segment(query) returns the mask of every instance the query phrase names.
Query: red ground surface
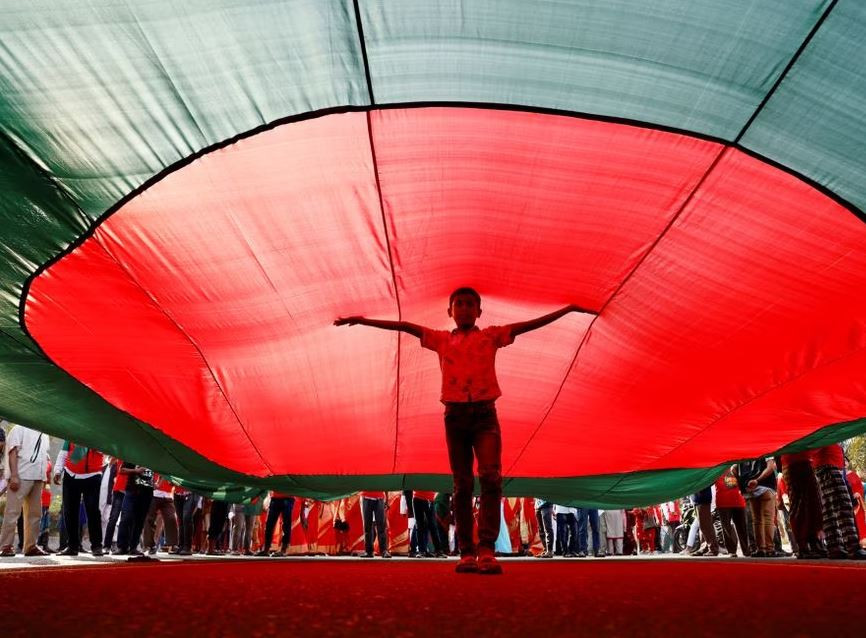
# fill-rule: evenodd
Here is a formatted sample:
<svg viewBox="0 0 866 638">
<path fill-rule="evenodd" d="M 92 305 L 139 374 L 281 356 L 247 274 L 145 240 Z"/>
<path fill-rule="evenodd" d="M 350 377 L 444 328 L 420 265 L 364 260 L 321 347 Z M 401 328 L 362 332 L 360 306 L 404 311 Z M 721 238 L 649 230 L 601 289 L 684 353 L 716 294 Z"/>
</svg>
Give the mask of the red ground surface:
<svg viewBox="0 0 866 638">
<path fill-rule="evenodd" d="M 505 561 L 506 572 L 501 578 L 454 574 L 454 561 L 293 560 L 165 563 L 91 568 L 25 570 L 0 575 L 3 594 L 0 609 L 15 604 L 17 623 L 4 623 L 3 636 L 74 635 L 138 636 L 285 635 L 344 636 L 622 636 L 864 636 L 866 593 L 866 567 L 847 563 L 834 565 L 736 560 L 667 560 Z"/>
</svg>

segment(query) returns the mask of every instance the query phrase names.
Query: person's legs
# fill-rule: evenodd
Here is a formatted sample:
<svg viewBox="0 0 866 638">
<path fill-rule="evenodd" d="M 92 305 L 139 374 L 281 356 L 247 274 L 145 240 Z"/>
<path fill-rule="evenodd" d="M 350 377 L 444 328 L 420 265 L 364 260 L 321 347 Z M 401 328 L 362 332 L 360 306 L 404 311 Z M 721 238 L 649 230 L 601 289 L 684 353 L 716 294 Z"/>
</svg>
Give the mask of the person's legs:
<svg viewBox="0 0 866 638">
<path fill-rule="evenodd" d="M 231 541 L 230 545 L 233 552 L 237 553 L 241 552 L 245 530 L 245 526 L 246 522 L 244 517 L 242 504 L 233 504 L 231 510 L 233 514 L 231 528 Z"/>
<path fill-rule="evenodd" d="M 243 541 L 242 551 L 246 554 L 250 554 L 251 546 L 254 523 L 256 518 L 253 514 L 245 514 L 244 517 L 245 521 Z"/>
<path fill-rule="evenodd" d="M 697 504 L 696 506 L 700 529 L 702 534 L 709 549 L 709 554 L 718 554 L 719 548 L 712 520 L 711 508 L 710 504 Z"/>
<path fill-rule="evenodd" d="M 413 500 L 413 510 L 415 514 L 415 519 L 418 549 L 418 553 L 422 555 L 429 555 L 430 509 L 430 505 L 428 500 L 415 497 Z"/>
<path fill-rule="evenodd" d="M 274 531 L 282 510 L 282 499 L 272 497 L 269 507 L 266 520 L 262 553 L 270 552 L 272 543 Z"/>
<path fill-rule="evenodd" d="M 40 521 L 42 514 L 41 497 L 44 481 L 39 481 L 25 481 L 30 484 L 23 503 L 24 522 L 23 537 L 23 548 L 24 552 L 35 549 L 40 529 Z M 24 481 L 22 480 L 22 490 L 24 487 Z"/>
<path fill-rule="evenodd" d="M 764 532 L 764 536 L 766 544 L 765 551 L 770 554 L 775 552 L 774 539 L 776 528 L 775 520 L 776 514 L 775 493 L 772 491 L 768 491 L 760 496 L 762 521 Z"/>
<path fill-rule="evenodd" d="M 568 552 L 567 541 L 568 541 L 567 522 L 567 515 L 564 513 L 556 513 L 556 531 L 555 554 L 562 556 Z"/>
<path fill-rule="evenodd" d="M 572 552 L 585 555 L 588 554 L 587 538 L 588 524 L 588 514 L 586 508 L 577 508 L 577 512 L 575 515 L 575 539 L 572 545 Z"/>
<path fill-rule="evenodd" d="M 40 522 L 40 531 L 37 543 L 44 551 L 49 551 L 48 547 L 50 527 L 50 521 L 49 506 L 41 506 L 42 516 Z"/>
<path fill-rule="evenodd" d="M 578 515 L 574 513 L 568 513 L 566 516 L 567 543 L 564 542 L 565 551 L 572 556 L 577 556 L 582 550 L 580 549 L 579 528 Z"/>
<path fill-rule="evenodd" d="M 500 522 L 500 505 L 502 493 L 501 462 L 501 433 L 494 405 L 475 408 L 474 438 L 473 445 L 478 464 L 478 472 L 481 491 L 480 506 L 478 521 L 479 549 L 483 549 L 486 553 L 493 554 L 496 540 L 499 534 Z"/>
<path fill-rule="evenodd" d="M 373 555 L 373 540 L 374 536 L 373 523 L 373 519 L 375 507 L 375 499 L 362 497 L 362 517 L 364 529 L 365 553 L 371 556 Z"/>
<path fill-rule="evenodd" d="M 294 503 L 294 498 L 291 497 L 284 499 L 281 511 L 282 523 L 281 552 L 285 553 L 290 545 L 292 524 L 292 515 Z"/>
<path fill-rule="evenodd" d="M 195 528 L 195 519 L 199 497 L 194 494 L 187 494 L 183 500 L 182 517 L 182 521 L 181 525 L 183 532 L 183 540 L 181 544 L 181 550 L 185 552 L 192 552 L 193 540 Z"/>
<path fill-rule="evenodd" d="M 92 552 L 101 552 L 102 548 L 102 525 L 99 498 L 102 476 L 98 475 L 86 478 L 82 480 L 82 487 L 83 503 L 86 513 L 89 538 Z"/>
<path fill-rule="evenodd" d="M 375 499 L 374 506 L 374 515 L 380 555 L 390 554 L 389 549 L 389 545 L 387 537 L 385 511 L 385 503 L 384 499 Z"/>
<path fill-rule="evenodd" d="M 129 552 L 129 543 L 134 523 L 135 494 L 130 491 L 125 491 L 121 506 L 121 511 L 118 524 L 117 543 L 117 552 L 123 554 Z"/>
<path fill-rule="evenodd" d="M 173 547 L 178 544 L 178 525 L 177 514 L 173 499 L 169 497 L 161 499 L 160 506 L 164 527 L 165 535 L 165 542 L 167 546 Z"/>
<path fill-rule="evenodd" d="M 722 527 L 724 544 L 727 550 L 730 555 L 736 555 L 737 551 L 737 538 L 732 523 L 732 508 L 717 508 L 720 518 Z"/>
<path fill-rule="evenodd" d="M 474 519 L 472 509 L 472 497 L 474 488 L 472 434 L 469 429 L 468 416 L 458 407 L 447 406 L 445 416 L 446 440 L 450 465 L 454 481 L 453 502 L 457 542 L 462 556 L 475 555 L 475 546 L 473 536 Z M 498 509 L 496 515 L 498 526 Z"/>
<path fill-rule="evenodd" d="M 218 543 L 224 531 L 228 510 L 228 504 L 226 501 L 214 500 L 211 507 L 210 519 L 207 536 L 208 542 L 208 554 L 218 553 Z"/>
<path fill-rule="evenodd" d="M 142 536 L 145 520 L 150 507 L 153 494 L 152 489 L 142 488 L 138 488 L 133 504 L 132 519 L 132 524 L 130 528 L 129 547 L 129 553 L 137 553 L 137 549 Z"/>
<path fill-rule="evenodd" d="M 17 491 L 7 490 L 6 494 L 7 498 L 2 525 L 0 529 L 0 549 L 12 548 L 18 521 L 23 509 L 24 503 L 29 492 L 28 487 L 25 483 L 31 483 L 31 481 L 20 480 L 21 484 Z"/>
<path fill-rule="evenodd" d="M 698 534 L 701 526 L 699 517 L 696 510 L 695 517 L 690 526 L 687 538 L 687 548 L 694 550 L 698 549 Z"/>
<path fill-rule="evenodd" d="M 155 550 L 155 533 L 158 504 L 159 498 L 152 498 L 147 512 L 143 526 L 142 551 L 146 551 Z"/>
<path fill-rule="evenodd" d="M 112 493 L 112 503 L 106 527 L 104 539 L 104 544 L 106 548 L 111 548 L 114 542 L 115 531 L 122 507 L 124 496 L 124 492 L 116 491 Z"/>
<path fill-rule="evenodd" d="M 740 549 L 745 557 L 750 557 L 752 550 L 749 539 L 748 528 L 745 506 L 740 508 L 731 508 L 731 515 L 736 531 Z"/>
<path fill-rule="evenodd" d="M 62 492 L 64 520 L 67 536 L 67 550 L 70 552 L 77 552 L 81 550 L 80 543 L 79 512 L 79 505 L 81 500 L 82 492 L 81 479 L 77 479 L 65 472 L 64 473 L 62 484 Z"/>
</svg>

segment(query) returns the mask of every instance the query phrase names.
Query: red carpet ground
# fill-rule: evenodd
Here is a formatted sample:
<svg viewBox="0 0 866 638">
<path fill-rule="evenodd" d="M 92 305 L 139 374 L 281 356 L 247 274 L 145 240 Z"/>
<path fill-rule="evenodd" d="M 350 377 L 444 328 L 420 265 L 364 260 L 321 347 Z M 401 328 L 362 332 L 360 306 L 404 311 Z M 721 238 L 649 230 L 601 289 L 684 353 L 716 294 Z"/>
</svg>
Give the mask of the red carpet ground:
<svg viewBox="0 0 866 638">
<path fill-rule="evenodd" d="M 14 613 L 17 623 L 5 622 L 2 636 L 194 636 L 230 635 L 359 636 L 637 636 L 656 635 L 673 636 L 866 636 L 866 565 L 839 563 L 760 562 L 743 559 L 707 560 L 504 560 L 506 574 L 498 577 L 454 574 L 454 561 L 285 559 L 275 560 L 184 562 L 13 571 L 1 575 L 3 617 Z"/>
</svg>

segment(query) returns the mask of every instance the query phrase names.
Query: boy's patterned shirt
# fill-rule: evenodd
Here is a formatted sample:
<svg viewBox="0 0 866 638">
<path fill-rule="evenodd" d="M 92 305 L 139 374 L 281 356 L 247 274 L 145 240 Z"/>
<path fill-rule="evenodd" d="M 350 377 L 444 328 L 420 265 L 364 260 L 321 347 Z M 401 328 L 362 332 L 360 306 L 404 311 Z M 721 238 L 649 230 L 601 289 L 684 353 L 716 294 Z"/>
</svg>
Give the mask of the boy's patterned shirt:
<svg viewBox="0 0 866 638">
<path fill-rule="evenodd" d="M 477 326 L 468 332 L 423 329 L 421 343 L 422 347 L 435 351 L 439 356 L 442 380 L 441 402 L 469 402 L 494 400 L 501 395 L 495 372 L 495 357 L 497 349 L 512 344 L 514 339 L 509 326 L 491 326 L 481 330 Z"/>
</svg>

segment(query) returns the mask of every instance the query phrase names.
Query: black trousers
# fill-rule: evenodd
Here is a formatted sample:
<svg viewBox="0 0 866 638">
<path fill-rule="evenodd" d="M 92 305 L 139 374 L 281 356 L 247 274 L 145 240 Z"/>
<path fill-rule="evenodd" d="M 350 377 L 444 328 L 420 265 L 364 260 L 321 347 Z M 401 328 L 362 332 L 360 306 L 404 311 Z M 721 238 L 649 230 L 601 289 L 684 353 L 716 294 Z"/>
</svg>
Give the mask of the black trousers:
<svg viewBox="0 0 866 638">
<path fill-rule="evenodd" d="M 277 520 L 282 516 L 282 529 L 281 548 L 284 552 L 289 544 L 291 536 L 292 516 L 294 501 L 294 497 L 272 497 L 269 505 L 268 514 L 266 521 L 264 537 L 264 552 L 270 549 Z"/>
<path fill-rule="evenodd" d="M 215 500 L 211 504 L 210 518 L 210 522 L 207 535 L 208 540 L 214 542 L 218 542 L 223 533 L 228 514 L 229 503 L 225 501 Z"/>
<path fill-rule="evenodd" d="M 64 515 L 69 549 L 81 551 L 79 528 L 79 510 L 82 497 L 84 502 L 92 551 L 102 548 L 102 535 L 101 516 L 99 506 L 99 494 L 102 476 L 98 474 L 87 478 L 77 478 L 64 471 L 62 490 L 62 495 Z"/>
<path fill-rule="evenodd" d="M 191 550 L 194 530 L 194 518 L 198 497 L 191 493 L 179 494 L 174 495 L 175 508 L 178 519 L 178 547 L 182 550 Z"/>
<path fill-rule="evenodd" d="M 374 530 L 375 523 L 375 533 L 378 539 L 379 549 L 380 554 L 384 554 L 389 549 L 386 534 L 385 512 L 384 499 L 362 497 L 362 510 L 365 538 L 365 551 L 369 554 L 373 554 Z"/>
</svg>

